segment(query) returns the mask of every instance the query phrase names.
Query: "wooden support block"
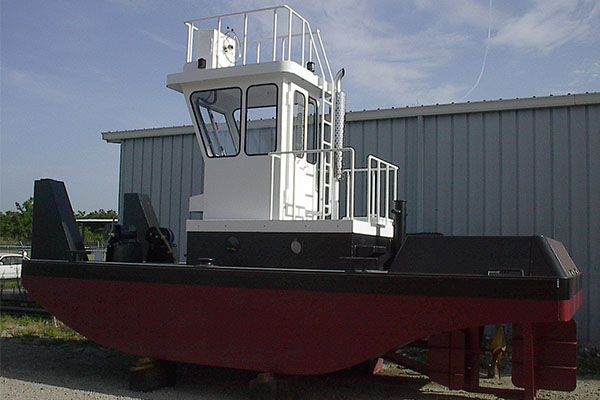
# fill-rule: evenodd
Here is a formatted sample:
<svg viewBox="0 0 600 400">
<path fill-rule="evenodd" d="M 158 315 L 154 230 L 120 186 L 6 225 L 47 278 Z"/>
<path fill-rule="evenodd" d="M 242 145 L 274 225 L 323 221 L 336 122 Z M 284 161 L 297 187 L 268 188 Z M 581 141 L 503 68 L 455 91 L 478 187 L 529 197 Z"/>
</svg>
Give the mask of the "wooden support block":
<svg viewBox="0 0 600 400">
<path fill-rule="evenodd" d="M 176 364 L 171 362 L 146 358 L 142 358 L 137 361 L 135 365 L 130 368 L 130 375 L 129 386 L 130 390 L 147 392 L 168 386 L 173 386 L 176 382 Z"/>
<path fill-rule="evenodd" d="M 369 360 L 357 365 L 352 367 L 347 370 L 342 371 L 338 372 L 342 375 L 346 375 L 348 374 L 355 375 L 374 375 L 382 371 L 384 359 L 382 358 L 377 358 L 375 359 Z"/>
<path fill-rule="evenodd" d="M 297 386 L 293 377 L 278 377 L 270 373 L 262 373 L 249 383 L 249 396 L 251 400 L 292 400 L 297 398 Z"/>
</svg>

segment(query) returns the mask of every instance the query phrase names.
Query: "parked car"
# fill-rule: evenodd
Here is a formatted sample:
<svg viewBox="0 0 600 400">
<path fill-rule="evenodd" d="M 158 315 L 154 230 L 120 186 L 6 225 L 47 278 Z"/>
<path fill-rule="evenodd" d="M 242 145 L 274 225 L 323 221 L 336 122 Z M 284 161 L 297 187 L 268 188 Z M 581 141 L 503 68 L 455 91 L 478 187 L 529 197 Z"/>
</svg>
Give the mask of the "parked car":
<svg viewBox="0 0 600 400">
<path fill-rule="evenodd" d="M 0 280 L 13 279 L 20 279 L 21 275 L 21 270 L 22 260 L 24 259 L 28 260 L 29 258 L 20 254 L 16 253 L 0 253 Z"/>
</svg>

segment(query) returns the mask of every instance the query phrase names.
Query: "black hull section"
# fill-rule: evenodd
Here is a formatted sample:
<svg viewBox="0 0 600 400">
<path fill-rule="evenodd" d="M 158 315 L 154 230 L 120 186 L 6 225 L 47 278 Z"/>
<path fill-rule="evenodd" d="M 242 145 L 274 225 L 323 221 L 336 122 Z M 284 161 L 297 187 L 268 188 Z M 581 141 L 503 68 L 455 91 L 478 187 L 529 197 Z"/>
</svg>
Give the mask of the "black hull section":
<svg viewBox="0 0 600 400">
<path fill-rule="evenodd" d="M 410 235 L 391 264 L 390 271 L 396 272 L 440 274 L 465 274 L 495 276 L 540 277 L 568 278 L 578 276 L 580 273 L 561 242 L 542 236 L 505 236 L 499 237 Z"/>
<path fill-rule="evenodd" d="M 389 252 L 391 242 L 389 238 L 350 233 L 307 233 L 273 232 L 188 232 L 187 256 L 188 264 L 198 264 L 207 259 L 212 259 L 214 264 L 241 267 L 294 268 L 352 269 L 361 261 L 369 262 L 368 265 L 374 269 L 381 268 L 384 260 L 378 258 Z"/>
<path fill-rule="evenodd" d="M 23 275 L 43 277 L 66 278 L 88 280 L 116 280 L 124 282 L 135 282 L 180 285 L 194 285 L 211 287 L 255 289 L 286 291 L 299 291 L 366 294 L 378 295 L 510 299 L 545 300 L 570 300 L 581 290 L 580 275 L 568 278 L 550 277 L 511 277 L 439 274 L 423 274 L 380 272 L 357 272 L 353 273 L 333 270 L 322 270 L 243 268 L 209 266 L 193 266 L 166 264 L 141 264 L 82 262 L 69 262 L 46 260 L 32 260 L 24 262 Z"/>
</svg>

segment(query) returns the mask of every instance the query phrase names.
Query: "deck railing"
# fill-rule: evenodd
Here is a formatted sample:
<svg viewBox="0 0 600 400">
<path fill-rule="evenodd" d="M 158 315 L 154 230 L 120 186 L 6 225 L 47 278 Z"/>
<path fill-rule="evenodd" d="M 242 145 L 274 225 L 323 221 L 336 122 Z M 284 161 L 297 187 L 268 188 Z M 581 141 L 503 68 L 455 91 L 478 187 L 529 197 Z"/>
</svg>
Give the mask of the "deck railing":
<svg viewBox="0 0 600 400">
<path fill-rule="evenodd" d="M 367 159 L 367 214 L 369 221 L 372 225 L 387 225 L 389 220 L 390 204 L 390 175 L 392 175 L 393 187 L 392 194 L 393 200 L 397 200 L 397 178 L 398 166 L 390 163 L 370 154 Z M 382 177 L 385 181 L 385 190 L 382 186 Z M 384 192 L 384 202 L 381 197 Z"/>
<path fill-rule="evenodd" d="M 391 222 L 390 214 L 390 199 L 397 200 L 397 187 L 398 171 L 399 167 L 386 161 L 372 155 L 367 156 L 367 168 L 354 168 L 354 175 L 366 173 L 366 191 L 365 195 L 366 203 L 366 219 L 371 225 L 378 226 L 386 226 Z M 347 180 L 346 193 L 353 189 L 349 185 L 350 180 Z M 352 172 L 348 169 L 342 171 L 346 177 Z M 356 176 L 351 181 L 355 182 Z M 392 182 L 390 189 L 390 180 Z"/>
<path fill-rule="evenodd" d="M 275 177 L 276 165 L 275 160 L 280 159 L 280 170 L 283 177 L 289 178 L 287 157 L 292 157 L 291 186 L 292 196 L 292 219 L 303 219 L 307 217 L 297 214 L 296 194 L 296 176 L 298 168 L 295 161 L 305 154 L 317 154 L 321 155 L 348 154 L 347 162 L 349 167 L 342 171 L 343 177 L 346 181 L 345 202 L 345 219 L 355 219 L 355 205 L 356 175 L 364 172 L 367 176 L 366 198 L 367 202 L 365 213 L 367 221 L 374 226 L 386 226 L 391 223 L 390 212 L 390 199 L 397 199 L 397 180 L 399 167 L 372 155 L 367 156 L 367 168 L 355 168 L 355 150 L 351 147 L 346 147 L 339 149 L 329 149 L 299 150 L 269 153 L 271 158 L 270 201 L 270 219 L 278 219 L 275 206 L 276 190 L 280 190 Z M 339 203 L 340 191 L 334 189 L 336 179 L 332 171 L 325 171 L 321 170 L 319 174 L 315 174 L 312 187 L 316 191 L 317 187 L 323 187 L 322 180 L 330 180 L 330 190 L 326 193 L 320 193 L 317 213 L 313 214 L 317 219 L 336 218 L 334 214 L 326 213 L 332 206 Z M 279 200 L 279 209 L 285 206 L 286 199 L 276 196 Z M 283 183 L 287 180 L 280 177 L 279 182 Z"/>
<path fill-rule="evenodd" d="M 285 5 L 207 17 L 184 22 L 188 28 L 186 62 L 190 63 L 196 60 L 200 55 L 195 54 L 194 39 L 196 32 L 200 29 L 215 29 L 219 32 L 223 32 L 223 28 L 234 31 L 240 42 L 239 56 L 235 56 L 235 63 L 243 65 L 279 61 L 295 61 L 304 66 L 309 62 L 315 62 L 318 72 L 323 79 L 333 84 L 333 76 L 319 30 L 313 31 L 308 21 L 289 6 Z M 258 37 L 252 33 L 257 27 L 265 30 L 264 18 L 270 14 L 271 24 L 271 35 Z M 261 56 L 261 52 L 270 48 L 271 52 L 270 57 L 266 58 Z M 217 39 L 217 48 L 221 47 L 220 34 Z M 254 58 L 250 58 L 251 53 L 250 44 L 254 49 Z M 299 38 L 299 46 L 294 45 L 294 38 Z M 217 65 L 219 65 L 217 52 Z"/>
<path fill-rule="evenodd" d="M 275 159 L 283 160 L 285 158 L 292 157 L 291 185 L 292 195 L 292 219 L 300 219 L 300 215 L 296 215 L 296 200 L 297 196 L 296 189 L 296 181 L 297 169 L 295 160 L 307 154 L 316 154 L 323 155 L 336 153 L 349 153 L 350 175 L 348 179 L 353 181 L 354 177 L 355 161 L 355 150 L 350 147 L 338 149 L 325 149 L 299 150 L 269 153 L 271 160 L 270 199 L 270 219 L 277 219 L 275 212 L 275 192 L 278 188 L 275 178 Z M 326 210 L 331 210 L 333 204 L 339 201 L 337 191 L 329 189 L 328 193 L 320 193 L 318 203 L 318 210 L 314 215 L 318 219 L 324 219 L 332 214 Z M 316 193 L 316 187 L 323 187 L 322 182 L 328 179 L 330 188 L 334 188 L 334 180 L 333 171 L 326 171 L 322 170 L 313 176 L 312 190 Z M 346 214 L 349 218 L 353 218 L 354 214 L 354 184 L 352 181 L 351 186 L 352 190 L 347 193 Z M 281 173 L 286 176 L 290 176 L 286 168 L 282 160 L 281 167 Z M 285 205 L 285 199 L 280 199 L 279 203 L 280 208 Z M 280 179 L 281 183 L 285 179 Z M 290 163 L 286 162 L 286 166 Z"/>
</svg>

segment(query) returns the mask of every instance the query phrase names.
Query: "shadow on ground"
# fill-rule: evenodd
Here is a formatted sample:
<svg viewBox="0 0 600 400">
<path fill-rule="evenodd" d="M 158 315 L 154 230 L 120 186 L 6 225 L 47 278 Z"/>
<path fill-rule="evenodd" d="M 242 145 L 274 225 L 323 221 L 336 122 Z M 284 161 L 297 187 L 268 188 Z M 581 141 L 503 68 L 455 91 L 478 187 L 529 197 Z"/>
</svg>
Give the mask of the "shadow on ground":
<svg viewBox="0 0 600 400">
<path fill-rule="evenodd" d="M 1 376 L 11 379 L 110 395 L 141 399 L 248 399 L 248 384 L 256 374 L 240 371 L 178 364 L 177 385 L 147 393 L 135 392 L 128 389 L 128 368 L 135 359 L 118 352 L 96 346 L 87 342 L 37 340 L 29 338 L 2 338 L 0 342 L 1 350 L 0 354 Z M 486 399 L 490 396 L 451 392 L 419 376 L 385 377 L 372 377 L 337 373 L 329 376 L 304 377 L 294 380 L 299 399 L 388 399 L 439 400 Z"/>
</svg>

